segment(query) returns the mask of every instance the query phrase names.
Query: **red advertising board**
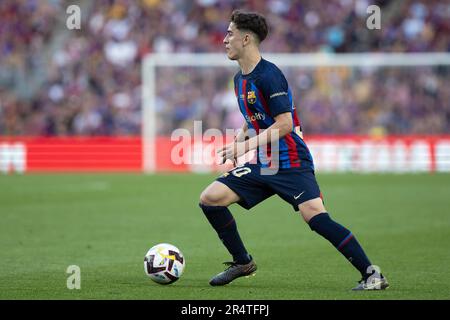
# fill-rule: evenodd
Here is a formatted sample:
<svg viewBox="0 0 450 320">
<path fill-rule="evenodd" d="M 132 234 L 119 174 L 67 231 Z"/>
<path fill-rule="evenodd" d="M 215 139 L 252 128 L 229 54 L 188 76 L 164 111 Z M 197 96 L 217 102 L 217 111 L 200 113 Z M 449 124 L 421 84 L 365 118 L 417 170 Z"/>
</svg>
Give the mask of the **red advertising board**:
<svg viewBox="0 0 450 320">
<path fill-rule="evenodd" d="M 142 137 L 0 137 L 0 171 L 5 172 L 142 172 L 144 167 Z M 363 136 L 310 136 L 305 140 L 313 155 L 317 172 L 343 172 L 347 171 L 362 172 L 450 172 L 450 136 L 393 136 L 378 138 Z M 179 140 L 172 141 L 170 137 L 158 137 L 155 141 L 155 171 L 194 172 L 208 172 L 225 169 L 215 164 L 214 154 L 219 142 L 213 143 L 206 141 L 190 141 L 181 146 Z"/>
<path fill-rule="evenodd" d="M 33 172 L 118 172 L 122 171 L 127 172 L 142 170 L 142 150 L 140 137 L 14 137 L 8 138 L 0 137 L 0 167 L 3 171 L 7 170 Z"/>
</svg>

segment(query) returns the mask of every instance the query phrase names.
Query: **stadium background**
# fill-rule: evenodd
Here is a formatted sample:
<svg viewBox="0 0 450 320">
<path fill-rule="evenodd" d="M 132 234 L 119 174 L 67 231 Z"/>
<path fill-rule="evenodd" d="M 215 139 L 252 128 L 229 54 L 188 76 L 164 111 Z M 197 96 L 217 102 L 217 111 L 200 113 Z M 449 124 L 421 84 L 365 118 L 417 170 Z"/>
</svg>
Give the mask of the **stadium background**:
<svg viewBox="0 0 450 320">
<path fill-rule="evenodd" d="M 269 22 L 271 36 L 261 45 L 264 53 L 450 53 L 450 5 L 444 1 L 297 1 L 141 0 L 60 1 L 0 1 L 0 168 L 6 175 L 0 176 L 0 200 L 2 259 L 1 298 L 218 298 L 311 299 L 362 298 L 342 291 L 343 280 L 354 281 L 340 257 L 333 258 L 325 245 L 312 238 L 297 216 L 294 221 L 287 206 L 282 207 L 287 214 L 275 217 L 271 213 L 280 211 L 280 204 L 273 199 L 255 209 L 259 217 L 239 214 L 244 210 L 233 206 L 245 235 L 265 268 L 253 283 L 237 284 L 228 291 L 211 291 L 203 286 L 226 256 L 196 207 L 199 193 L 216 175 L 174 174 L 143 175 L 142 128 L 142 64 L 145 56 L 154 53 L 223 53 L 222 41 L 231 11 L 235 8 L 255 10 L 265 14 Z M 401 67 L 366 70 L 343 68 L 321 68 L 306 70 L 286 70 L 296 98 L 306 140 L 331 139 L 336 149 L 343 140 L 400 141 L 408 146 L 419 140 L 418 165 L 404 162 L 393 171 L 419 171 L 414 174 L 379 174 L 325 173 L 340 171 L 334 163 L 317 172 L 331 212 L 336 212 L 352 229 L 361 230 L 362 239 L 398 285 L 385 298 L 449 298 L 449 282 L 445 267 L 448 263 L 449 217 L 449 175 L 434 171 L 450 171 L 450 66 Z M 223 72 L 174 68 L 158 74 L 157 120 L 158 150 L 170 150 L 170 135 L 176 127 L 192 130 L 193 120 L 202 120 L 203 128 L 237 128 L 242 124 L 229 82 L 236 68 Z M 158 242 L 173 242 L 185 252 L 189 264 L 185 278 L 168 290 L 149 285 L 140 269 L 141 257 L 147 248 Z M 84 290 L 73 292 L 65 288 L 65 268 L 70 264 L 79 264 L 84 271 Z M 290 279 L 271 274 L 274 250 L 286 255 L 294 249 L 300 260 L 284 262 Z M 367 6 L 377 4 L 382 12 L 381 30 L 367 30 Z M 72 4 L 81 6 L 81 30 L 68 30 L 66 8 Z M 180 171 L 167 157 L 156 171 Z M 25 262 L 38 255 L 33 274 L 28 273 Z M 375 168 L 369 165 L 363 171 L 392 171 L 383 166 Z M 296 271 L 309 266 L 317 275 Z M 361 171 L 360 167 L 344 167 L 341 171 Z M 109 265 L 115 266 L 106 275 L 101 272 Z M 273 223 L 280 224 L 279 230 L 268 229 Z M 174 202 L 170 196 L 175 194 L 183 195 Z M 300 283 L 299 288 L 290 284 L 292 279 Z M 199 169 L 183 167 L 181 171 L 195 171 Z M 285 240 L 283 233 L 296 235 Z M 124 174 L 98 174 L 112 171 Z"/>
</svg>

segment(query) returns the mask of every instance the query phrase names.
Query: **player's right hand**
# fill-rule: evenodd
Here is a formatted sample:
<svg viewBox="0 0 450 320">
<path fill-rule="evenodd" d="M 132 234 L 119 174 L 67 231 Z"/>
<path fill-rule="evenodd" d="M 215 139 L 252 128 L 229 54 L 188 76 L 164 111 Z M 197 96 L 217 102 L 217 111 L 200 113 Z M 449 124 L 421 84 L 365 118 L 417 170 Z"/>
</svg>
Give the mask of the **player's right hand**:
<svg viewBox="0 0 450 320">
<path fill-rule="evenodd" d="M 233 164 L 236 160 L 235 156 L 236 150 L 236 144 L 234 141 L 233 143 L 226 145 L 219 149 L 217 152 L 220 158 L 221 162 L 221 164 L 225 164 L 226 160 L 229 160 L 233 161 Z"/>
</svg>

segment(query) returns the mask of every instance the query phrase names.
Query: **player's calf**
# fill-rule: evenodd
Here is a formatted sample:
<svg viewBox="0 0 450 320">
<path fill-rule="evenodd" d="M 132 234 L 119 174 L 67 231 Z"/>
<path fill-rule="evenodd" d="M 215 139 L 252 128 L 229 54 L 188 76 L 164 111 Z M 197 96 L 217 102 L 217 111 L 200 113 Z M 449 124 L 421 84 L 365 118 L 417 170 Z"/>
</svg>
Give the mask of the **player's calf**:
<svg viewBox="0 0 450 320">
<path fill-rule="evenodd" d="M 352 232 L 341 225 L 332 220 L 328 214 L 325 212 L 312 217 L 309 221 L 310 228 L 331 242 L 339 252 L 344 255 L 361 274 L 363 279 L 367 279 L 371 274 L 367 274 L 370 266 L 372 265 L 361 246 L 356 239 Z"/>
</svg>

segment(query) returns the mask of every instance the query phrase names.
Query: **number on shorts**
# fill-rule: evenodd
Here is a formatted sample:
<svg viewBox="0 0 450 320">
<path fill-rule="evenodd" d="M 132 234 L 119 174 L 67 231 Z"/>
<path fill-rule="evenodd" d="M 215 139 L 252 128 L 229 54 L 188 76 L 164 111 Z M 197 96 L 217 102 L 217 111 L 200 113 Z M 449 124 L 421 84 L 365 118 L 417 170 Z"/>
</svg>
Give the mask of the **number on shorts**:
<svg viewBox="0 0 450 320">
<path fill-rule="evenodd" d="M 242 167 L 235 169 L 231 172 L 234 176 L 239 177 L 240 177 L 247 174 L 251 172 L 251 169 L 247 167 Z"/>
</svg>

